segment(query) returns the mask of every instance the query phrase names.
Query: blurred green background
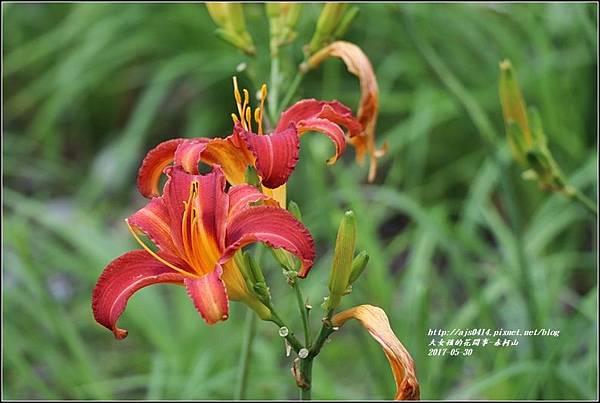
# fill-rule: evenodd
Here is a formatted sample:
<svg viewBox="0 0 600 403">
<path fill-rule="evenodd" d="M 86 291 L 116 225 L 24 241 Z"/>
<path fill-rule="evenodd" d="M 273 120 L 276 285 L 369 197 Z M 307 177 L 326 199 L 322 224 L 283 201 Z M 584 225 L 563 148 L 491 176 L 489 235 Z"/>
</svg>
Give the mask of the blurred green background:
<svg viewBox="0 0 600 403">
<path fill-rule="evenodd" d="M 394 4 L 357 4 L 361 12 L 344 38 L 358 44 L 372 60 L 382 95 L 377 141 L 390 144 L 375 184 L 366 184 L 366 168 L 355 165 L 352 150 L 332 168 L 322 163 L 334 149 L 323 136 L 304 137 L 301 160 L 288 186 L 290 198 L 298 202 L 318 245 L 316 265 L 303 286 L 313 306 L 312 327 L 316 332 L 337 226 L 344 208 L 354 208 L 358 217 L 358 247 L 370 251 L 371 263 L 342 307 L 368 302 L 386 309 L 394 330 L 415 358 L 423 398 L 429 399 L 594 399 L 597 395 L 597 223 L 585 210 L 558 195 L 541 192 L 535 183 L 523 181 L 507 150 L 497 90 L 499 60 L 511 58 L 529 104 L 538 106 L 554 155 L 571 181 L 595 199 L 597 188 L 597 4 Z M 121 343 L 93 320 L 90 304 L 92 287 L 107 262 L 136 246 L 122 220 L 144 204 L 135 187 L 136 171 L 145 152 L 166 138 L 229 135 L 234 107 L 230 79 L 242 61 L 259 82 L 268 81 L 268 27 L 263 4 L 246 5 L 246 20 L 260 53 L 252 60 L 214 37 L 214 24 L 201 4 L 3 4 L 3 389 L 6 399 L 232 399 L 242 343 L 245 307 L 233 303 L 230 320 L 211 328 L 203 323 L 181 288 L 168 286 L 147 287 L 132 298 L 121 322 L 131 335 Z M 378 345 L 352 321 L 328 343 L 314 365 L 314 399 L 390 399 L 396 389 L 386 359 Z M 429 328 L 551 328 L 561 330 L 559 338 L 522 338 L 518 348 L 477 348 L 471 357 L 428 357 Z M 249 398 L 296 398 L 297 393 L 282 343 L 272 323 L 259 323 L 250 375 Z M 299 96 L 341 100 L 355 109 L 359 98 L 358 83 L 336 59 L 306 77 Z M 284 51 L 286 82 L 290 81 L 313 31 L 321 4 L 304 4 L 296 42 Z M 287 321 L 300 324 L 293 296 L 273 262 L 269 260 L 272 292 Z M 237 73 L 245 87 L 253 84 L 246 73 Z"/>
</svg>

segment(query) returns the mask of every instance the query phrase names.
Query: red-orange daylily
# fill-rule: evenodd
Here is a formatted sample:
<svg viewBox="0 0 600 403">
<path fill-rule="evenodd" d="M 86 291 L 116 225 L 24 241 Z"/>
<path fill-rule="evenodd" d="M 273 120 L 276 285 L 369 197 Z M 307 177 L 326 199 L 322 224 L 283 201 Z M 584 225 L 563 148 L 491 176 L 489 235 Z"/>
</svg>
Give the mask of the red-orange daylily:
<svg viewBox="0 0 600 403">
<path fill-rule="evenodd" d="M 351 109 L 336 101 L 321 101 L 314 99 L 301 100 L 282 113 L 273 133 L 263 135 L 263 112 L 266 95 L 266 85 L 262 86 L 260 107 L 256 108 L 253 114 L 249 102 L 249 92 L 243 89 L 243 98 L 237 87 L 237 82 L 234 77 L 235 97 L 239 114 L 233 115 L 234 123 L 233 134 L 225 138 L 214 138 L 174 139 L 163 142 L 148 153 L 140 168 L 138 178 L 138 187 L 142 195 L 149 197 L 158 196 L 158 185 L 163 169 L 172 163 L 193 174 L 198 174 L 198 163 L 219 164 L 222 168 L 228 182 L 233 185 L 244 183 L 247 166 L 254 166 L 261 178 L 264 192 L 277 200 L 285 208 L 285 184 L 297 164 L 301 135 L 307 132 L 319 132 L 328 136 L 333 142 L 336 149 L 335 154 L 326 163 L 333 164 L 345 150 L 346 138 L 342 126 L 346 127 L 350 139 L 365 135 L 362 125 L 352 113 Z M 257 126 L 257 133 L 253 132 L 252 121 L 253 116 Z"/>
<path fill-rule="evenodd" d="M 226 181 L 220 166 L 214 165 L 211 173 L 204 175 L 187 174 L 181 167 L 170 167 L 164 170 L 168 178 L 161 197 L 152 198 L 149 203 L 126 220 L 134 236 L 144 249 L 128 252 L 114 260 L 107 266 L 99 279 L 93 292 L 93 308 L 95 320 L 111 330 L 119 340 L 127 335 L 127 331 L 118 327 L 117 322 L 132 294 L 143 287 L 157 283 L 175 283 L 185 286 L 196 308 L 207 323 L 211 324 L 227 319 L 229 299 L 242 301 L 254 309 L 262 318 L 269 318 L 270 312 L 247 288 L 243 277 L 232 256 L 241 248 L 251 243 L 262 242 L 274 248 L 282 248 L 298 257 L 302 264 L 298 276 L 305 277 L 312 266 L 315 254 L 313 240 L 308 230 L 287 211 L 279 207 L 276 201 L 258 191 L 255 187 L 245 184 L 234 186 L 225 191 Z M 159 250 L 155 252 L 139 238 L 140 233 L 147 235 Z"/>
</svg>

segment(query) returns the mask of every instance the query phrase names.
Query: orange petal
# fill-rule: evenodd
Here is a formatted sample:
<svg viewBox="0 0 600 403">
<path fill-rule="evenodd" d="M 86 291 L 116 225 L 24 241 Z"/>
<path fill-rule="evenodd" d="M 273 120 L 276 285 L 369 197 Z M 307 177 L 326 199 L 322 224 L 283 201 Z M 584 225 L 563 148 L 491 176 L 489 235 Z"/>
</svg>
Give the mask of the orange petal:
<svg viewBox="0 0 600 403">
<path fill-rule="evenodd" d="M 173 161 L 175 152 L 179 145 L 188 141 L 188 140 L 180 138 L 170 140 L 163 142 L 148 152 L 141 165 L 138 172 L 137 185 L 141 194 L 147 198 L 159 196 L 159 181 L 164 169 Z"/>
<path fill-rule="evenodd" d="M 308 60 L 307 64 L 308 68 L 315 68 L 322 62 L 329 57 L 337 57 L 342 59 L 346 65 L 349 72 L 355 75 L 359 78 L 361 90 L 361 97 L 358 112 L 358 119 L 363 127 L 363 132 L 362 136 L 353 137 L 349 140 L 356 148 L 357 160 L 362 161 L 367 152 L 370 156 L 369 181 L 373 181 L 376 175 L 377 159 L 385 154 L 386 149 L 385 145 L 382 149 L 376 149 L 374 142 L 375 138 L 375 131 L 379 105 L 379 94 L 377 81 L 371 64 L 364 52 L 356 45 L 349 42 L 341 41 L 336 41 L 316 53 Z"/>
<path fill-rule="evenodd" d="M 342 326 L 348 319 L 357 319 L 361 324 L 382 347 L 387 358 L 390 363 L 397 387 L 397 391 L 394 400 L 418 400 L 420 396 L 419 384 L 415 374 L 414 362 L 409 353 L 396 336 L 391 328 L 387 317 L 385 313 L 381 308 L 370 305 L 360 305 L 334 315 L 331 322 L 335 326 Z"/>
</svg>

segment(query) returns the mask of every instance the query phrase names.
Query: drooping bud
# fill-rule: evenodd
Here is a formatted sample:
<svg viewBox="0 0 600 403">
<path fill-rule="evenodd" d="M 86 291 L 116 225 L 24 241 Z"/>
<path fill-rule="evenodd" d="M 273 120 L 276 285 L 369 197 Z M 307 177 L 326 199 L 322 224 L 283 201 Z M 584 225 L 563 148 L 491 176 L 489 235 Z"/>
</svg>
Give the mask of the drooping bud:
<svg viewBox="0 0 600 403">
<path fill-rule="evenodd" d="M 323 7 L 316 26 L 315 32 L 308 47 L 309 54 L 312 54 L 320 49 L 329 42 L 333 40 L 333 35 L 341 20 L 347 5 L 346 3 L 326 3 Z"/>
<path fill-rule="evenodd" d="M 344 214 L 339 227 L 336 242 L 329 284 L 330 295 L 327 301 L 327 305 L 329 309 L 335 308 L 339 303 L 341 298 L 345 293 L 348 286 L 352 268 L 352 262 L 355 250 L 356 232 L 356 222 L 354 212 L 350 210 Z"/>
<path fill-rule="evenodd" d="M 302 5 L 301 3 L 288 3 L 281 2 L 277 3 L 267 3 L 266 5 L 267 15 L 269 19 L 270 35 L 270 47 L 272 55 L 276 55 L 280 46 L 291 43 L 297 36 L 297 34 L 294 29 L 299 17 Z"/>
<path fill-rule="evenodd" d="M 241 3 L 233 3 L 207 2 L 206 6 L 210 15 L 213 20 L 219 27 L 215 33 L 218 37 L 241 50 L 248 55 L 254 55 L 256 50 L 251 37 L 246 28 L 245 20 L 243 12 L 243 7 Z"/>
<path fill-rule="evenodd" d="M 351 268 L 351 272 L 349 280 L 350 285 L 354 283 L 360 276 L 366 267 L 369 260 L 369 256 L 367 251 L 362 251 L 353 259 Z"/>
</svg>

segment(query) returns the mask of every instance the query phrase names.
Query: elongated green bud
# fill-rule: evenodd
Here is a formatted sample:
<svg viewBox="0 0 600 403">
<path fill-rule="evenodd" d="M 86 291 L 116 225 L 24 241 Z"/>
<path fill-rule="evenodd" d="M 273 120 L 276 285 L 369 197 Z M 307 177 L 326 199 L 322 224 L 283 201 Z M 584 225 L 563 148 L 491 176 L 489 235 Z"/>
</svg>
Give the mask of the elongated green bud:
<svg viewBox="0 0 600 403">
<path fill-rule="evenodd" d="M 500 98 L 502 106 L 504 119 L 508 136 L 509 145 L 516 160 L 524 166 L 526 163 L 526 157 L 523 149 L 527 150 L 532 147 L 532 137 L 529 125 L 525 102 L 522 95 L 516 76 L 511 63 L 509 60 L 505 60 L 500 63 L 501 72 L 499 88 Z M 520 132 L 515 131 L 510 125 L 516 124 L 520 130 Z M 522 139 L 516 140 L 515 135 L 522 136 Z"/>
<path fill-rule="evenodd" d="M 283 249 L 276 249 L 272 248 L 271 250 L 273 255 L 277 261 L 281 266 L 287 270 L 291 271 L 295 271 L 294 260 L 290 253 Z"/>
<path fill-rule="evenodd" d="M 302 215 L 299 207 L 297 203 L 292 200 L 290 200 L 288 204 L 288 210 L 298 221 L 302 222 Z"/>
<path fill-rule="evenodd" d="M 347 3 L 326 3 L 324 6 L 317 22 L 316 29 L 309 45 L 309 52 L 311 55 L 328 43 L 327 42 L 332 40 L 333 34 L 342 18 L 342 16 L 347 6 Z"/>
<path fill-rule="evenodd" d="M 356 256 L 352 262 L 351 271 L 349 282 L 350 285 L 354 283 L 360 276 L 366 267 L 369 260 L 369 256 L 367 251 L 362 251 Z"/>
<path fill-rule="evenodd" d="M 341 298 L 345 293 L 348 286 L 352 268 L 352 263 L 355 249 L 356 231 L 356 222 L 354 212 L 350 210 L 344 214 L 338 230 L 329 284 L 330 295 L 328 301 L 328 305 L 331 310 L 338 305 Z"/>
<path fill-rule="evenodd" d="M 245 53 L 249 55 L 254 55 L 256 51 L 251 37 L 246 27 L 242 3 L 231 3 L 209 2 L 205 4 L 209 13 L 214 22 L 220 27 L 216 32 L 217 36 Z"/>
<path fill-rule="evenodd" d="M 302 3 L 271 2 L 266 4 L 267 15 L 269 19 L 270 39 L 270 46 L 272 55 L 276 55 L 280 46 L 287 44 L 293 41 L 297 35 L 294 29 L 299 17 Z"/>
<path fill-rule="evenodd" d="M 354 20 L 360 11 L 358 7 L 353 7 L 347 11 L 343 16 L 340 21 L 333 35 L 334 38 L 339 38 L 345 35 Z"/>
</svg>

